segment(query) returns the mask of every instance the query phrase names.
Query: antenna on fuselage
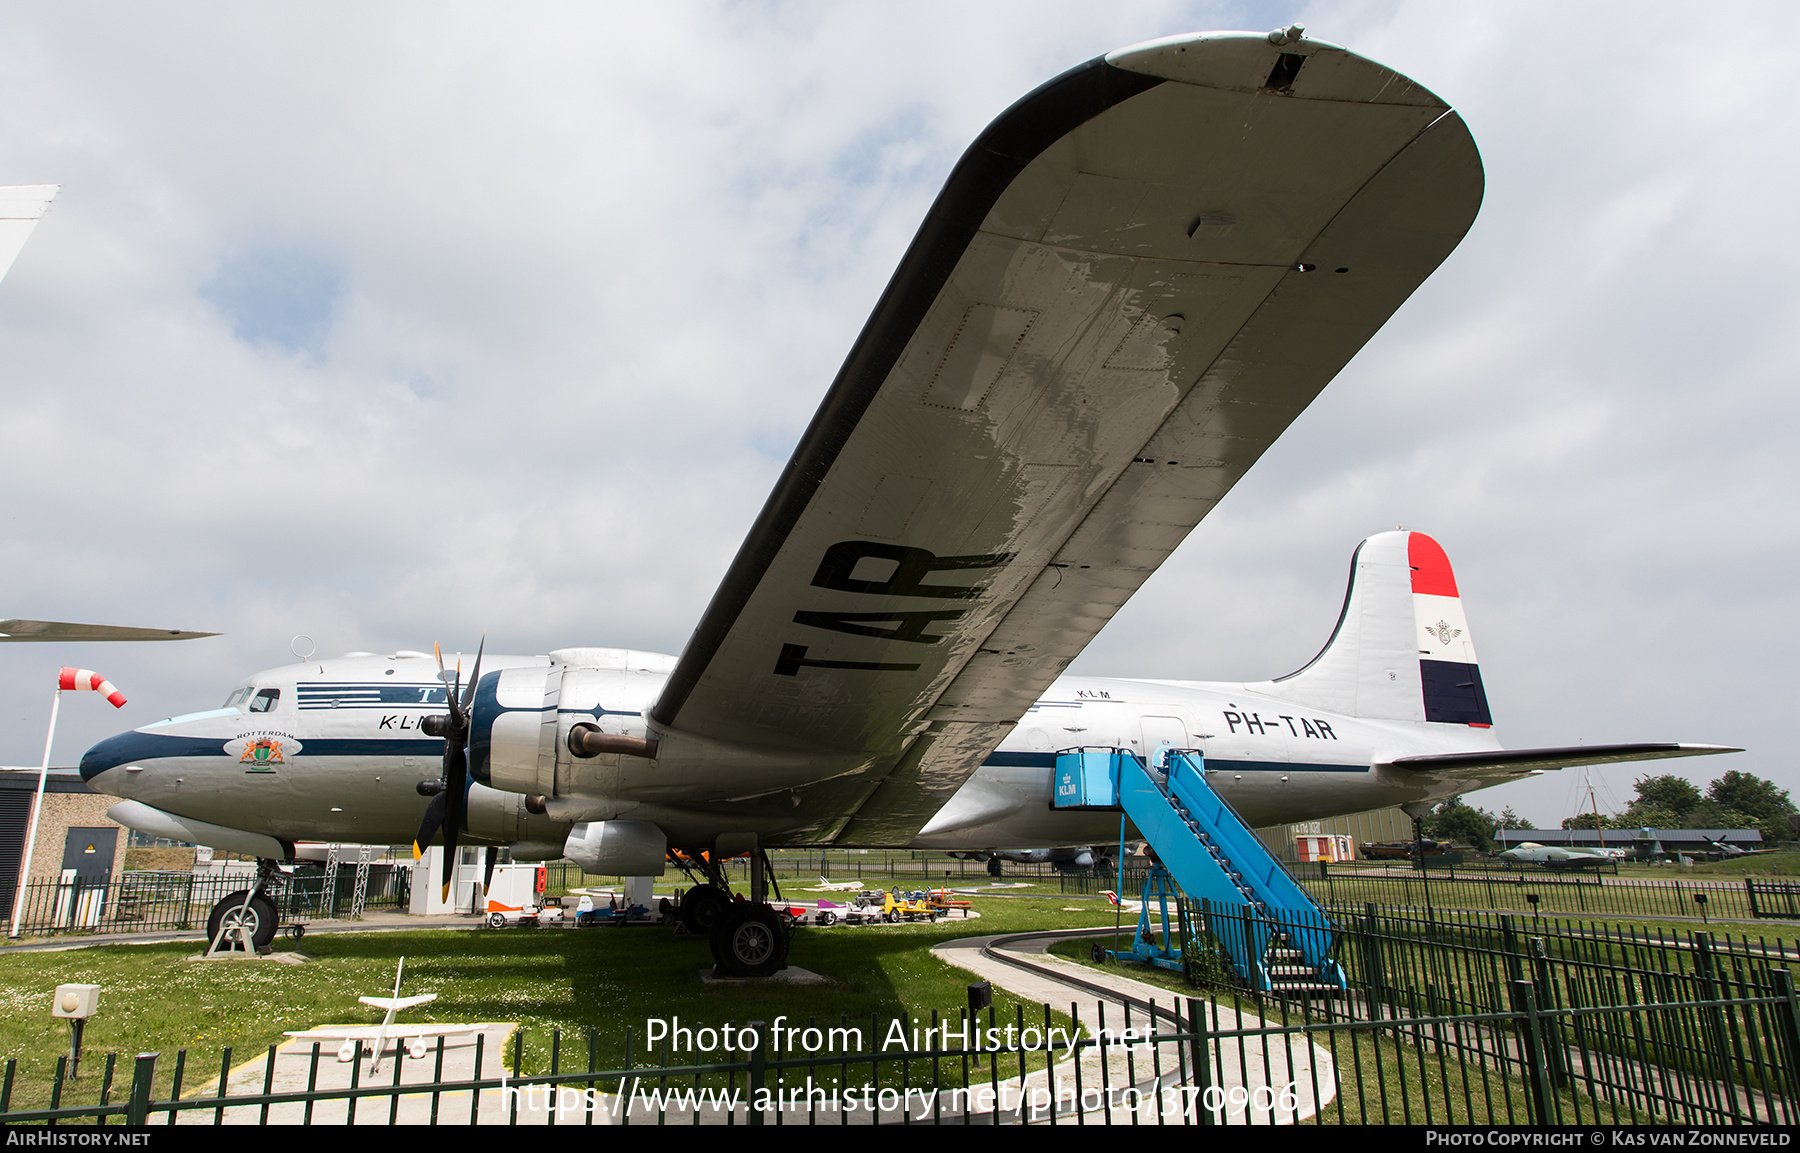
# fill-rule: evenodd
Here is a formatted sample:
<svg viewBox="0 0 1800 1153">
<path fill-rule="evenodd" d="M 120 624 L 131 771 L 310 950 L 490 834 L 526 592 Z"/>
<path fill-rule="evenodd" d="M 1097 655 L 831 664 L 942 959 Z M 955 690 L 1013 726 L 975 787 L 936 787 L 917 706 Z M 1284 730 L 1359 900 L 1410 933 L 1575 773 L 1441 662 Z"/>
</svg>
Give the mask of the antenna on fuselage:
<svg viewBox="0 0 1800 1153">
<path fill-rule="evenodd" d="M 304 634 L 297 634 L 290 640 L 290 649 L 300 662 L 304 663 L 310 660 L 316 650 L 316 647 L 311 637 Z M 301 644 L 304 640 L 305 644 L 305 651 L 301 653 Z M 323 676 L 323 669 L 321 664 L 320 672 Z"/>
</svg>

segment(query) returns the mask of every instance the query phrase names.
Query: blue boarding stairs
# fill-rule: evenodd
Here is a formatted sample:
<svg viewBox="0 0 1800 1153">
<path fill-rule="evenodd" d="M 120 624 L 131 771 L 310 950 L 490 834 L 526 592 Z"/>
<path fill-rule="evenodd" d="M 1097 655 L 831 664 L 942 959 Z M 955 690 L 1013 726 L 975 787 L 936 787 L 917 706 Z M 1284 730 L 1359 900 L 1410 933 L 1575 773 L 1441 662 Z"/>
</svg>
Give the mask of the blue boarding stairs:
<svg viewBox="0 0 1800 1153">
<path fill-rule="evenodd" d="M 1332 956 L 1337 934 L 1324 910 L 1300 887 L 1228 804 L 1207 784 L 1203 754 L 1194 750 L 1163 749 L 1149 766 L 1128 750 L 1088 747 L 1057 754 L 1053 806 L 1061 809 L 1123 810 L 1162 862 L 1145 883 L 1138 938 L 1131 956 L 1152 963 L 1169 958 L 1165 876 L 1171 875 L 1191 901 L 1203 909 L 1208 929 L 1223 946 L 1242 979 L 1257 991 L 1294 995 L 1332 994 L 1348 987 L 1343 972 Z M 1149 923 L 1152 899 L 1164 906 L 1164 944 L 1157 947 Z"/>
</svg>

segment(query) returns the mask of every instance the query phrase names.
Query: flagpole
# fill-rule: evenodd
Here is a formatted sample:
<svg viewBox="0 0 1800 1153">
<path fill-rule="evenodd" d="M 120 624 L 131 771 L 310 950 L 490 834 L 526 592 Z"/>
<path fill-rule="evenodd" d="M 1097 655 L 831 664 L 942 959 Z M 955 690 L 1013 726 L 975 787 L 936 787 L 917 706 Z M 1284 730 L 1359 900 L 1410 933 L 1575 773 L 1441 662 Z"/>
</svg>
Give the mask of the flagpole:
<svg viewBox="0 0 1800 1153">
<path fill-rule="evenodd" d="M 20 935 L 20 925 L 29 876 L 29 868 L 33 855 L 46 785 L 48 768 L 60 702 L 61 688 L 55 690 L 37 789 L 34 799 L 27 842 L 12 903 L 13 907 L 9 937 L 16 938 Z"/>
</svg>

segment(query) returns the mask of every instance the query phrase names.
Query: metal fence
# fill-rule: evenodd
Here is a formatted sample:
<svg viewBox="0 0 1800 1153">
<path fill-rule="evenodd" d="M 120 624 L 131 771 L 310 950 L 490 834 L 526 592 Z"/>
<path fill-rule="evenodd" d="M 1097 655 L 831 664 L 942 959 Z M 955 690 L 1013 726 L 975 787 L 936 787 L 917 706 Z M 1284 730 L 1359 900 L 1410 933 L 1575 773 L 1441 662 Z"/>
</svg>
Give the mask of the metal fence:
<svg viewBox="0 0 1800 1153">
<path fill-rule="evenodd" d="M 185 872 L 125 872 L 120 881 L 33 881 L 18 898 L 24 902 L 20 932 L 29 935 L 129 933 L 204 928 L 213 906 L 229 894 L 252 888 L 255 875 L 244 872 L 193 873 Z M 282 923 L 339 917 L 353 906 L 356 869 L 352 863 L 340 866 L 332 878 L 322 870 L 280 875 L 268 891 Z M 410 898 L 410 867 L 376 864 L 369 869 L 364 907 L 405 908 Z"/>
<path fill-rule="evenodd" d="M 459 1054 L 441 1038 L 421 1056 L 397 1049 L 389 1066 L 363 1080 L 364 1059 L 349 1060 L 345 1085 L 325 1085 L 340 1067 L 328 1042 L 234 1066 L 230 1048 L 202 1063 L 187 1052 L 104 1059 L 101 1077 L 73 1083 L 61 1058 L 46 1085 L 30 1085 L 11 1060 L 0 1083 L 0 1123 L 123 1120 L 134 1124 L 403 1122 L 600 1124 L 1115 1123 L 1699 1124 L 1800 1123 L 1800 1001 L 1791 969 L 1800 957 L 1776 944 L 1696 930 L 1682 939 L 1628 933 L 1599 924 L 1539 920 L 1513 915 L 1420 915 L 1371 907 L 1335 921 L 1271 921 L 1275 934 L 1329 933 L 1350 988 L 1334 996 L 1279 1000 L 1228 987 L 1203 1000 L 1127 1001 L 1122 1015 L 1086 1017 L 1078 1006 L 978 1016 L 704 1024 L 645 1038 L 624 1029 L 622 1060 L 600 1061 L 600 1037 L 552 1034 L 536 1069 L 525 1069 L 525 1035 L 514 1031 L 507 1061 L 481 1035 Z M 1202 907 L 1196 955 L 1243 923 L 1245 909 Z"/>
<path fill-rule="evenodd" d="M 1457 871 L 1445 874 L 1375 875 L 1367 872 L 1317 871 L 1301 865 L 1294 870 L 1297 878 L 1318 902 L 1331 907 L 1357 906 L 1369 902 L 1391 905 L 1497 910 L 1564 915 L 1754 919 L 1757 913 L 1746 881 L 1707 881 L 1616 878 L 1574 874 L 1497 870 Z"/>
<path fill-rule="evenodd" d="M 1200 921 L 1217 940 L 1243 931 L 1244 922 L 1262 920 L 1273 933 L 1329 935 L 1350 985 L 1346 997 L 1299 1004 L 1237 996 L 1260 1016 L 1274 1005 L 1283 1023 L 1264 1028 L 1268 1036 L 1325 1036 L 1335 1066 L 1348 1062 L 1360 1075 L 1339 1081 L 1358 1088 L 1334 1098 L 1339 1121 L 1475 1125 L 1525 1115 L 1539 1124 L 1796 1122 L 1800 1116 L 1800 1009 L 1793 972 L 1800 955 L 1779 942 L 1693 930 L 1684 940 L 1611 926 L 1497 913 L 1424 913 L 1366 905 L 1359 915 L 1267 921 L 1237 907 L 1215 910 L 1202 906 Z M 1244 983 L 1225 966 L 1214 966 L 1229 985 Z M 1202 937 L 1196 952 L 1217 946 Z"/>
<path fill-rule="evenodd" d="M 1509 911 L 1541 915 L 1744 920 L 1775 918 L 1800 919 L 1800 884 L 1753 878 L 1725 881 L 1637 879 L 1513 870 L 1477 869 L 1436 872 L 1384 872 L 1336 869 L 1310 863 L 1286 866 L 1293 877 L 1319 903 L 1330 908 L 1356 908 L 1369 902 L 1395 907 Z M 1061 881 L 1062 893 L 1090 893 L 1118 887 L 1118 873 L 1096 874 L 1066 874 Z M 1130 895 L 1140 889 L 1147 871 L 1126 868 L 1122 891 Z"/>
</svg>

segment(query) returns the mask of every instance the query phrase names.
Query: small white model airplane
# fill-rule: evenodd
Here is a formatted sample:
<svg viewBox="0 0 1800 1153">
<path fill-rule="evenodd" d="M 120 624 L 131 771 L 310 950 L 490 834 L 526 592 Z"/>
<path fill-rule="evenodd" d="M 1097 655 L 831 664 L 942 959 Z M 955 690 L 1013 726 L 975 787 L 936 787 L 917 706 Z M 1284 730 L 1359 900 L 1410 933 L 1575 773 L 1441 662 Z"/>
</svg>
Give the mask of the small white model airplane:
<svg viewBox="0 0 1800 1153">
<path fill-rule="evenodd" d="M 403 998 L 399 996 L 404 964 L 404 956 L 397 967 L 393 996 L 387 997 L 359 996 L 360 1003 L 386 1011 L 382 1022 L 376 1026 L 331 1026 L 317 1030 L 287 1031 L 283 1035 L 302 1041 L 341 1041 L 336 1054 L 340 1063 L 354 1061 L 360 1052 L 375 1059 L 370 1073 L 379 1071 L 381 1058 L 391 1039 L 396 1050 L 404 1043 L 407 1054 L 413 1060 L 423 1059 L 429 1050 L 428 1038 L 466 1037 L 480 1031 L 479 1025 L 395 1024 L 396 1012 L 435 1001 L 437 994 L 426 994 Z"/>
</svg>

